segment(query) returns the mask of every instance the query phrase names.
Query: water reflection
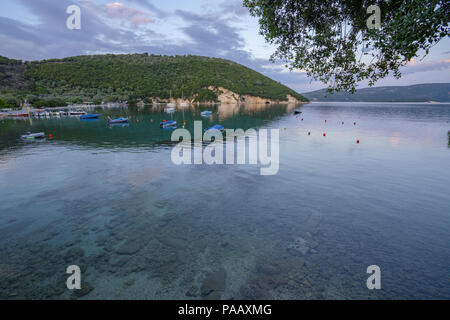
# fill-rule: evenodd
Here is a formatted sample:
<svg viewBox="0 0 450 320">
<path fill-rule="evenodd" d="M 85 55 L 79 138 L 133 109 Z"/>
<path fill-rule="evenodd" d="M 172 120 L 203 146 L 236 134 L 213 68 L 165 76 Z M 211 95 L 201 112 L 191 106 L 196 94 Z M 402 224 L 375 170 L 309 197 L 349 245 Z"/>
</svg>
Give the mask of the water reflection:
<svg viewBox="0 0 450 320">
<path fill-rule="evenodd" d="M 248 105 L 220 105 L 216 106 L 182 107 L 168 111 L 164 106 L 147 106 L 143 108 L 131 107 L 97 107 L 90 111 L 102 114 L 100 119 L 81 120 L 77 117 L 69 117 L 42 119 L 1 120 L 0 150 L 9 147 L 13 144 L 20 146 L 20 141 L 15 138 L 26 132 L 42 132 L 53 135 L 52 143 L 69 143 L 82 146 L 110 148 L 118 147 L 122 148 L 133 147 L 139 147 L 150 148 L 155 145 L 159 146 L 165 143 L 170 144 L 170 136 L 174 128 L 161 129 L 159 123 L 165 120 L 173 120 L 193 133 L 193 121 L 202 121 L 204 129 L 215 124 L 220 124 L 227 128 L 256 128 L 264 124 L 268 121 L 282 116 L 293 109 L 296 105 Z M 115 118 L 122 117 L 129 117 L 129 124 L 108 124 L 107 117 Z M 200 111 L 211 110 L 212 114 L 208 117 L 200 117 Z M 122 130 L 111 130 L 118 128 Z"/>
</svg>

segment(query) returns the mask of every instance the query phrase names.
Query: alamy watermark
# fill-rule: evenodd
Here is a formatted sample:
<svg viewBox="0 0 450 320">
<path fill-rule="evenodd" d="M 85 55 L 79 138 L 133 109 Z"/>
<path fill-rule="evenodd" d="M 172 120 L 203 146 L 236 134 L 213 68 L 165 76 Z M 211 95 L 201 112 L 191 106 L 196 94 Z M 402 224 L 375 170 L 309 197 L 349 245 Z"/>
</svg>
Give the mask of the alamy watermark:
<svg viewBox="0 0 450 320">
<path fill-rule="evenodd" d="M 367 288 L 370 290 L 377 289 L 381 289 L 381 271 L 379 266 L 375 265 L 372 265 L 367 267 L 367 274 L 371 274 L 368 278 L 366 282 Z"/>
<path fill-rule="evenodd" d="M 67 7 L 66 13 L 71 15 L 67 18 L 66 23 L 66 25 L 69 30 L 75 30 L 73 29 L 80 30 L 81 28 L 81 10 L 79 6 L 75 5 L 71 5 Z"/>
<path fill-rule="evenodd" d="M 279 167 L 279 129 L 260 129 L 257 131 L 254 129 L 249 129 L 245 131 L 242 129 L 224 129 L 223 131 L 214 129 L 207 130 L 203 133 L 201 121 L 194 121 L 194 142 L 190 132 L 186 129 L 175 129 L 172 134 L 171 140 L 175 142 L 179 142 L 173 149 L 171 155 L 172 162 L 177 165 L 185 164 L 190 165 L 192 164 L 197 165 L 203 164 L 212 165 L 232 165 L 236 164 L 241 165 L 247 164 L 254 165 L 261 164 L 260 175 L 274 175 L 278 173 Z M 226 139 L 225 144 L 223 137 L 225 131 Z M 208 145 L 204 146 L 205 141 Z"/>
<path fill-rule="evenodd" d="M 367 9 L 367 14 L 371 14 L 367 20 L 366 23 L 368 29 L 381 29 L 381 10 L 379 6 L 377 5 L 370 5 Z"/>
<path fill-rule="evenodd" d="M 71 265 L 67 267 L 66 272 L 66 273 L 71 275 L 67 278 L 66 285 L 69 290 L 73 290 L 75 289 L 80 290 L 81 288 L 81 270 L 79 266 L 75 265 Z"/>
</svg>

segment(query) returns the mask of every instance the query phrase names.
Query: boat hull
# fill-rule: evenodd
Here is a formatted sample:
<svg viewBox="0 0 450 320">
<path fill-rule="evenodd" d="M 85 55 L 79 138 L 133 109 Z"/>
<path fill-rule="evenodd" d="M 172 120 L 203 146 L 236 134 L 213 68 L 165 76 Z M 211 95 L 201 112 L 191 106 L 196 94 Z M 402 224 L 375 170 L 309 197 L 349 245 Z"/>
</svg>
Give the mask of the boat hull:
<svg viewBox="0 0 450 320">
<path fill-rule="evenodd" d="M 79 118 L 82 120 L 93 119 L 98 119 L 99 117 L 99 115 L 97 114 L 88 114 L 87 115 L 83 115 Z"/>
</svg>

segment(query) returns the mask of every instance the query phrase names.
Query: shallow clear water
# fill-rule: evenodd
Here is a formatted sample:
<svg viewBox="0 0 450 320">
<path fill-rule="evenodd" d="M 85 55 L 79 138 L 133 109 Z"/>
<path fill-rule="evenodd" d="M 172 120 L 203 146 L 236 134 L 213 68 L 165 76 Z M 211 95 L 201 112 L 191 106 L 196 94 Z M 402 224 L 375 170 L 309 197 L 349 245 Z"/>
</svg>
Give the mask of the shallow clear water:
<svg viewBox="0 0 450 320">
<path fill-rule="evenodd" d="M 211 298 L 234 299 L 449 299 L 450 229 L 450 105 L 413 104 L 315 103 L 297 107 L 304 113 L 297 118 L 290 106 L 215 107 L 212 118 L 201 118 L 199 113 L 208 107 L 187 109 L 168 116 L 160 108 L 96 110 L 104 115 L 133 117 L 129 126 L 108 127 L 105 119 L 85 122 L 72 118 L 26 121 L 0 120 L 0 299 L 57 299 L 206 299 Z M 261 177 L 258 165 L 174 165 L 171 161 L 171 131 L 159 129 L 159 121 L 173 118 L 193 130 L 193 120 L 202 119 L 204 126 L 219 123 L 228 128 L 280 128 L 280 167 L 277 175 Z M 82 268 L 82 293 L 66 290 L 66 267 L 74 264 Z M 381 290 L 368 290 L 366 268 L 377 264 L 381 269 Z M 52 134 L 52 140 L 25 142 L 18 137 L 28 131 Z"/>
</svg>

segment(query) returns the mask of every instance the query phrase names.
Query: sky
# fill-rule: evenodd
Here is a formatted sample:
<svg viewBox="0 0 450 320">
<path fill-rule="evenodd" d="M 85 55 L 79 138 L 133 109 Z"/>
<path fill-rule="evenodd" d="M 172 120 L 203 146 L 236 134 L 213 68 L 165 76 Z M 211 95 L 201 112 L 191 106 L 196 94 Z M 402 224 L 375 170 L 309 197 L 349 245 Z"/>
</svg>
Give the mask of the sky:
<svg viewBox="0 0 450 320">
<path fill-rule="evenodd" d="M 298 70 L 290 71 L 280 62 L 273 63 L 268 60 L 276 48 L 266 43 L 264 37 L 259 34 L 258 19 L 250 16 L 247 9 L 242 6 L 242 0 L 65 0 L 0 0 L 0 55 L 15 59 L 30 60 L 38 60 L 88 54 L 119 53 L 141 53 L 175 55 L 189 54 L 225 58 L 247 66 L 299 92 L 307 92 L 327 87 L 326 85 L 309 79 L 305 73 Z M 450 82 L 450 39 L 446 38 L 432 48 L 431 53 L 422 60 L 416 59 L 401 69 L 403 76 L 400 80 L 390 77 L 378 82 L 376 86 L 389 85 L 406 85 L 437 82 Z M 81 9 L 81 30 L 71 30 L 66 27 L 66 20 L 71 15 L 65 12 L 70 5 L 78 5 Z M 360 88 L 366 87 L 368 83 L 362 82 Z"/>
</svg>

